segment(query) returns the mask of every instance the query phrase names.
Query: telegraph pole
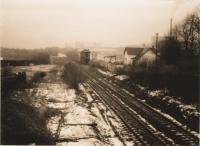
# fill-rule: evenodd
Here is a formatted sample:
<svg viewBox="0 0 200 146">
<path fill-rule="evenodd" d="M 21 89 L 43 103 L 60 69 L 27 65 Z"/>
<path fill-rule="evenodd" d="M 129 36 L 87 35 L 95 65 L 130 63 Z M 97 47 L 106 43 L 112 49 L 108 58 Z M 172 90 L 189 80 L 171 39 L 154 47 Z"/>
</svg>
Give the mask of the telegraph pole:
<svg viewBox="0 0 200 146">
<path fill-rule="evenodd" d="M 156 40 L 155 44 L 156 42 L 155 47 L 155 53 L 156 57 L 155 55 L 156 59 L 155 57 L 156 66 L 157 66 L 158 52 L 158 35 L 160 34 L 156 33 Z"/>
<path fill-rule="evenodd" d="M 176 24 L 175 31 L 175 38 L 177 41 L 178 38 L 178 34 L 177 36 L 178 30 L 177 26 Z"/>
<path fill-rule="evenodd" d="M 170 37 L 172 37 L 172 17 L 170 20 Z"/>
<path fill-rule="evenodd" d="M 158 47 L 158 35 L 160 34 L 156 33 L 156 42 L 155 47 L 156 45 L 156 51 Z"/>
</svg>

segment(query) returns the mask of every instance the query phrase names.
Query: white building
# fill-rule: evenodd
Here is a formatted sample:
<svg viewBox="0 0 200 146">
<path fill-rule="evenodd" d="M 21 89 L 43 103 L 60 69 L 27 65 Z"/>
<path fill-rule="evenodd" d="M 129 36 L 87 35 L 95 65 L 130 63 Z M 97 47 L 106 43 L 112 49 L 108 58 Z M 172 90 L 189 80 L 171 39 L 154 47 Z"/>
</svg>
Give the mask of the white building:
<svg viewBox="0 0 200 146">
<path fill-rule="evenodd" d="M 151 64 L 155 62 L 156 58 L 156 52 L 154 51 L 157 51 L 153 48 L 147 48 L 149 49 L 144 49 L 142 53 L 141 52 L 141 56 L 140 54 L 137 60 L 137 64 L 144 63 L 146 63 L 147 67 L 151 65 Z"/>
<path fill-rule="evenodd" d="M 138 55 L 143 51 L 143 48 L 130 47 L 126 47 L 124 51 L 124 64 L 127 65 L 132 64 L 135 60 Z"/>
</svg>

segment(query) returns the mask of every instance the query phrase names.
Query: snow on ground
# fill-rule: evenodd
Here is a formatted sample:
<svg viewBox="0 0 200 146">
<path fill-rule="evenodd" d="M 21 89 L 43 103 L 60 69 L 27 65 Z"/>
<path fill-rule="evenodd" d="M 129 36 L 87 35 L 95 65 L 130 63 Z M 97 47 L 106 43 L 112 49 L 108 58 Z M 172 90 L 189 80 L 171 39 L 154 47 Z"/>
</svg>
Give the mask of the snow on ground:
<svg viewBox="0 0 200 146">
<path fill-rule="evenodd" d="M 114 77 L 117 78 L 115 79 L 122 80 L 120 81 L 130 78 L 126 75 L 118 75 Z"/>
<path fill-rule="evenodd" d="M 127 146 L 132 145 L 130 146 L 134 145 L 134 142 L 130 140 L 129 133 L 126 133 L 128 132 L 124 130 L 124 126 L 122 123 L 122 122 L 107 106 L 100 101 L 98 100 L 96 92 L 89 89 L 85 89 L 83 88 L 86 94 L 87 95 L 89 91 L 91 95 L 94 100 L 92 103 L 93 106 L 92 106 L 90 110 L 92 113 L 92 114 L 97 116 L 97 118 L 95 118 L 95 123 L 97 124 L 97 128 L 101 134 L 101 135 L 104 139 L 108 139 L 106 140 L 108 144 L 109 145 L 114 145 L 118 146 L 125 145 Z M 121 135 L 124 134 L 123 136 Z"/>
<path fill-rule="evenodd" d="M 176 97 L 166 96 L 168 94 L 168 90 L 167 89 L 159 90 L 148 90 L 144 87 L 138 84 L 135 85 L 142 91 L 147 91 L 148 96 L 154 98 L 158 98 L 163 101 L 167 104 L 169 105 L 172 104 L 176 104 L 180 109 L 183 113 L 187 114 L 187 116 L 193 115 L 194 116 L 200 117 L 200 113 L 197 108 L 196 105 L 187 105 L 181 102 L 180 99 L 181 99 L 180 97 Z M 189 131 L 194 135 L 195 135 L 200 138 L 200 134 L 194 131 L 190 130 L 187 126 L 183 125 L 172 117 L 170 115 L 166 114 L 155 108 L 152 108 L 162 114 L 164 116 L 172 121 L 178 125 Z M 108 75 L 113 73 L 107 72 L 105 72 L 99 69 L 98 70 L 99 72 L 105 75 L 107 74 Z M 115 78 L 119 80 L 123 80 L 123 77 L 115 76 Z M 123 90 L 127 93 L 132 96 L 135 96 L 126 90 L 122 89 Z M 147 102 L 144 100 L 143 100 L 137 99 L 143 102 Z M 140 119 L 144 120 L 143 118 Z M 125 79 L 127 78 L 125 77 L 124 77 Z"/>
<path fill-rule="evenodd" d="M 89 93 L 88 89 L 84 88 L 84 86 L 80 85 L 81 92 L 77 94 L 75 90 L 71 89 L 62 81 L 61 77 L 62 73 L 61 71 L 61 67 L 52 66 L 46 65 L 48 66 L 35 66 L 21 67 L 15 68 L 15 71 L 30 71 L 33 76 L 35 72 L 39 71 L 43 71 L 47 73 L 47 74 L 41 82 L 36 84 L 33 88 L 21 90 L 17 90 L 17 91 L 13 93 L 13 98 L 19 101 L 23 100 L 23 102 L 28 104 L 36 108 L 41 115 L 49 114 L 51 115 L 48 120 L 47 121 L 47 127 L 57 141 L 57 145 L 67 145 L 74 146 L 72 145 L 89 146 L 103 146 L 116 146 L 133 145 L 133 141 L 123 140 L 116 132 L 120 133 L 123 129 L 123 127 L 120 123 L 119 119 L 112 113 L 108 109 L 104 104 L 96 99 L 96 93 Z M 52 115 L 51 116 L 52 112 L 58 112 Z"/>
<path fill-rule="evenodd" d="M 64 111 L 64 112 L 68 112 L 66 116 L 64 118 L 65 124 L 91 124 L 93 123 L 93 118 L 95 118 L 91 116 L 90 113 L 87 108 L 82 107 L 77 105 L 74 103 L 71 104 L 69 109 Z"/>
<path fill-rule="evenodd" d="M 62 73 L 60 70 L 56 73 L 51 72 L 52 69 L 61 70 L 62 68 L 57 68 L 50 66 L 32 66 L 27 70 L 35 70 L 32 72 L 43 71 L 47 72 L 47 76 L 45 76 L 44 80 L 35 87 L 30 89 L 26 89 L 22 91 L 18 91 L 14 94 L 16 99 L 23 94 L 27 97 L 21 100 L 24 100 L 30 103 L 37 108 L 40 114 L 46 114 L 46 112 L 51 113 L 52 109 L 59 112 L 51 116 L 50 117 L 47 122 L 47 127 L 50 131 L 56 140 L 56 144 L 59 145 L 74 146 L 72 145 L 89 146 L 116 146 L 133 145 L 133 142 L 127 140 L 124 142 L 121 138 L 116 132 L 120 133 L 123 129 L 123 127 L 120 123 L 119 119 L 112 113 L 99 101 L 94 97 L 97 96 L 93 93 L 89 94 L 87 89 L 84 88 L 84 86 L 80 86 L 81 93 L 76 94 L 75 90 L 71 89 L 63 82 L 61 78 Z M 22 70 L 28 69 L 23 67 L 22 67 Z"/>
<path fill-rule="evenodd" d="M 51 132 L 51 133 L 55 135 L 55 137 L 57 136 L 58 141 L 62 139 L 68 139 L 72 141 L 74 140 L 72 139 L 87 139 L 88 137 L 88 142 L 89 144 L 90 138 L 96 138 L 96 132 L 92 126 L 94 117 L 91 115 L 87 108 L 81 106 L 77 104 L 76 103 L 77 98 L 78 98 L 73 89 L 68 89 L 66 85 L 64 84 L 60 84 L 42 83 L 47 85 L 45 91 L 43 86 L 42 90 L 38 89 L 38 93 L 37 96 L 41 95 L 45 98 L 46 102 L 45 107 L 56 109 L 58 109 L 63 113 L 60 115 L 51 117 L 47 125 Z M 79 142 L 74 142 L 77 143 Z"/>
<path fill-rule="evenodd" d="M 182 128 L 188 131 L 188 132 L 192 132 L 191 133 L 199 138 L 200 138 L 200 134 L 194 131 L 190 130 L 187 126 L 182 124 L 175 119 L 171 116 L 167 114 L 162 112 L 159 110 L 155 108 L 151 108 L 153 109 L 161 114 L 168 119 L 172 121 L 178 125 L 182 127 L 184 127 Z"/>
<path fill-rule="evenodd" d="M 116 79 L 120 80 L 124 80 L 130 78 L 126 75 L 120 75 L 114 76 L 117 75 L 112 73 L 108 71 L 106 71 L 106 72 L 100 69 L 97 69 L 99 73 L 100 72 L 102 74 L 110 77 L 115 76 Z"/>
<path fill-rule="evenodd" d="M 81 139 L 75 142 L 61 142 L 56 144 L 56 145 L 61 146 L 104 146 L 104 143 L 100 141 L 95 138 L 90 138 L 90 140 L 86 139 Z"/>
<path fill-rule="evenodd" d="M 32 66 L 19 66 L 13 67 L 13 69 L 12 70 L 16 72 L 24 71 L 29 72 L 34 72 L 39 71 L 48 72 L 54 68 L 55 68 L 55 65 L 36 65 Z"/>
<path fill-rule="evenodd" d="M 194 105 L 186 105 L 177 100 L 173 99 L 175 98 L 169 96 L 165 96 L 166 90 L 155 90 L 157 91 L 152 91 L 150 92 L 149 90 L 149 96 L 155 97 L 156 99 L 156 97 L 159 98 L 163 96 L 162 100 L 166 100 L 166 103 L 170 104 L 171 103 L 176 103 L 178 106 L 178 103 L 181 109 L 182 107 L 182 110 L 186 110 L 190 109 L 194 111 L 191 113 L 197 114 L 195 115 L 199 116 L 199 111 L 198 113 L 196 107 L 192 106 Z M 190 130 L 187 126 L 182 124 L 179 122 L 174 118 L 168 114 L 164 113 L 157 109 L 150 106 L 151 105 L 145 104 L 148 106 L 161 114 L 173 122 L 182 127 L 186 130 L 190 132 L 194 135 L 200 138 L 200 134 L 194 131 Z M 126 90 L 124 88 L 124 92 L 125 90 L 129 95 L 134 96 Z M 137 99 L 141 101 L 143 100 Z M 178 97 L 177 98 L 178 100 Z"/>
<path fill-rule="evenodd" d="M 110 76 L 110 77 L 115 75 L 116 74 L 112 74 L 112 73 L 108 71 L 106 72 L 100 69 L 97 69 L 99 72 L 105 75 Z"/>
<path fill-rule="evenodd" d="M 76 124 L 78 125 L 70 125 L 69 126 L 67 125 L 63 127 L 65 128 L 61 128 L 61 129 L 59 137 L 60 139 L 65 138 L 71 139 L 76 138 L 80 139 L 83 138 L 88 139 L 86 138 L 96 137 L 96 135 L 95 131 L 94 131 L 92 126 L 85 124 L 87 125 L 82 125 Z"/>
</svg>

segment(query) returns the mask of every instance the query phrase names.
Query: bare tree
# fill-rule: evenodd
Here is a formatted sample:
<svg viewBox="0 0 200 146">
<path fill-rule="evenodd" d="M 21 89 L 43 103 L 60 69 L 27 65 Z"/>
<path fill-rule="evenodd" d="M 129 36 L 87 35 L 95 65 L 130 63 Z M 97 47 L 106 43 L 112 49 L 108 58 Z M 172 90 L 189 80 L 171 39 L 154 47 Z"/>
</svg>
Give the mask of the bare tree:
<svg viewBox="0 0 200 146">
<path fill-rule="evenodd" d="M 193 25 L 195 25 L 196 35 L 197 37 L 196 42 L 198 50 L 199 55 L 200 53 L 200 9 L 198 9 L 196 13 L 197 13 L 197 16 L 195 20 L 195 24 Z"/>
<path fill-rule="evenodd" d="M 191 14 L 186 17 L 182 24 L 179 25 L 178 30 L 176 26 L 175 32 L 176 30 L 175 34 L 182 40 L 183 40 L 185 51 L 187 55 L 193 55 L 194 53 L 194 51 L 198 51 L 200 46 L 199 47 L 200 43 L 200 14 L 198 9 Z"/>
</svg>

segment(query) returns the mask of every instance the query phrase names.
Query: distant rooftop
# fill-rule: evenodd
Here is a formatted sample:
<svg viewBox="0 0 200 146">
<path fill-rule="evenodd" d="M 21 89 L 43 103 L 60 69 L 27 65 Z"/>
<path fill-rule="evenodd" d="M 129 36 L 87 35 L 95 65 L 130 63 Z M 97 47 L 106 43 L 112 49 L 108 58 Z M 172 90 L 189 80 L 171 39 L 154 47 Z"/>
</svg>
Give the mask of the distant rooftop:
<svg viewBox="0 0 200 146">
<path fill-rule="evenodd" d="M 85 49 L 80 52 L 90 52 L 90 50 L 89 49 Z"/>
<path fill-rule="evenodd" d="M 137 55 L 143 51 L 143 48 L 133 47 L 126 47 L 124 51 L 124 54 L 126 51 L 128 55 Z"/>
</svg>

